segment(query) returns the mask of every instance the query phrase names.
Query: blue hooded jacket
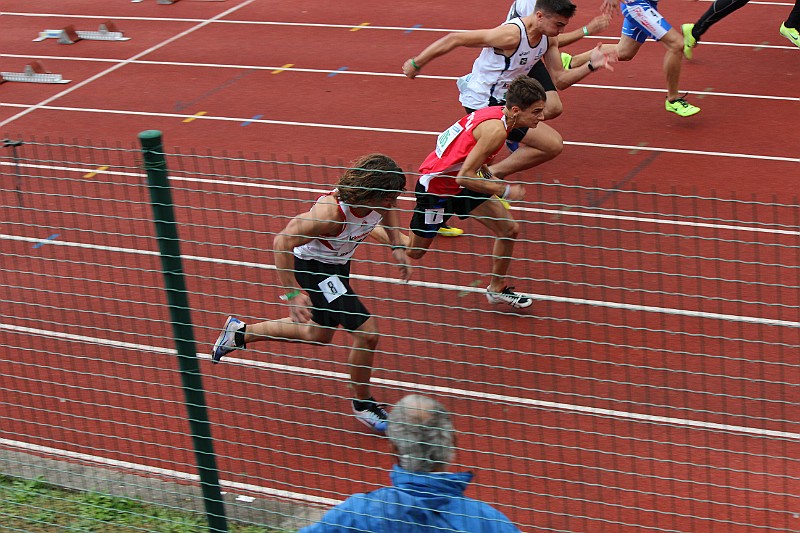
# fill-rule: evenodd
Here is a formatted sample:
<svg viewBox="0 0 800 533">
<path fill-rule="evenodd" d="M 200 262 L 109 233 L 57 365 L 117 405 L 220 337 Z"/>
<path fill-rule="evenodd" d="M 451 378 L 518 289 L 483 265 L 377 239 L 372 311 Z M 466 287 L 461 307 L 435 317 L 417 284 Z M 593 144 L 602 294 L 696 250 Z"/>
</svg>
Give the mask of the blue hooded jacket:
<svg viewBox="0 0 800 533">
<path fill-rule="evenodd" d="M 391 532 L 412 533 L 517 533 L 521 531 L 501 513 L 488 504 L 462 496 L 472 478 L 472 473 L 412 473 L 395 465 L 391 474 L 392 486 L 379 489 L 372 492 L 355 494 L 326 513 L 318 523 L 302 529 L 299 533 L 387 533 Z"/>
</svg>

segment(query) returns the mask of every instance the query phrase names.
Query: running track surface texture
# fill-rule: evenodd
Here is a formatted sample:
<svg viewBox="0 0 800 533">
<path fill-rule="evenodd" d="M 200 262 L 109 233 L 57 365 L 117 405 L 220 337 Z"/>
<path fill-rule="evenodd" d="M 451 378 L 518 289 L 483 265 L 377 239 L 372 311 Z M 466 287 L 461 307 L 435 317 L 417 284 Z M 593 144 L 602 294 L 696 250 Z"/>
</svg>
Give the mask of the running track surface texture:
<svg viewBox="0 0 800 533">
<path fill-rule="evenodd" d="M 380 3 L 276 2 L 268 1 L 182 2 L 166 7 L 149 0 L 141 3 L 31 0 L 2 11 L 3 71 L 19 71 L 35 57 L 73 83 L 65 85 L 3 84 L 0 88 L 0 129 L 9 137 L 130 144 L 143 129 L 163 130 L 167 147 L 266 154 L 315 162 L 348 161 L 368 151 L 386 152 L 412 171 L 430 150 L 435 136 L 462 115 L 453 80 L 468 70 L 476 50 L 459 50 L 429 65 L 416 80 L 405 79 L 400 70 L 402 62 L 449 29 L 487 28 L 501 21 L 507 2 Z M 800 117 L 798 91 L 800 53 L 776 32 L 791 7 L 755 2 L 716 26 L 683 69 L 681 85 L 703 112 L 687 120 L 663 111 L 662 47 L 648 42 L 632 62 L 617 65 L 615 73 L 599 72 L 561 94 L 566 112 L 551 124 L 565 137 L 565 152 L 555 160 L 518 176 L 520 180 L 611 186 L 634 171 L 638 187 L 693 189 L 700 196 L 749 198 L 754 194 L 789 198 L 796 193 L 800 141 L 790 130 Z M 756 479 L 738 480 L 744 469 L 730 468 L 720 486 L 742 486 L 769 496 L 769 475 L 784 476 L 785 457 L 797 457 L 798 442 L 784 438 L 761 442 L 755 454 L 746 435 L 728 437 L 724 450 L 716 450 L 706 433 L 663 425 L 628 427 L 611 416 L 605 425 L 592 418 L 591 429 L 580 412 L 530 411 L 524 403 L 505 405 L 500 416 L 492 400 L 478 401 L 455 398 L 447 407 L 469 421 L 470 433 L 458 442 L 466 451 L 458 460 L 478 470 L 492 470 L 473 495 L 496 503 L 519 524 L 578 531 L 607 522 L 611 530 L 625 529 L 621 524 L 699 532 L 719 520 L 735 531 L 737 523 L 794 530 L 797 520 L 770 517 L 771 502 L 733 493 L 724 511 L 715 511 L 714 496 L 669 481 L 674 478 L 699 480 L 703 487 L 714 487 L 713 468 L 693 467 L 693 449 L 704 449 L 703 465 L 731 464 L 731 452 L 748 461 L 746 470 L 766 473 Z M 235 359 L 210 379 L 211 401 L 237 415 L 235 423 L 222 422 L 227 445 L 223 443 L 224 471 L 242 473 L 230 481 L 274 480 L 274 490 L 306 491 L 310 498 L 338 497 L 384 483 L 389 460 L 379 440 L 352 432 L 335 416 L 321 422 L 311 406 L 299 406 L 291 421 L 250 416 L 269 402 L 292 405 L 296 401 L 277 387 L 240 380 L 243 374 Z M 154 467 L 193 462 L 187 451 L 177 451 L 160 461 L 169 432 L 183 433 L 182 422 L 141 415 L 142 432 L 127 454 L 110 454 L 109 460 L 128 461 L 132 455 Z M 31 40 L 41 31 L 73 24 L 80 30 L 90 30 L 110 18 L 132 39 L 124 42 L 82 42 L 69 46 Z M 135 389 L 120 392 L 180 403 L 178 388 L 167 398 L 161 385 L 175 380 L 170 364 L 154 363 Z M 334 361 L 315 361 L 318 373 L 304 382 L 309 396 L 342 394 Z M 489 353 L 480 361 L 497 373 L 469 392 L 490 396 L 500 391 L 489 384 L 510 383 L 515 396 L 525 396 L 525 384 L 497 369 L 506 360 Z M 509 488 L 523 473 L 529 477 L 529 493 L 564 495 L 547 500 L 548 513 L 538 513 L 534 501 L 517 510 Z M 709 3 L 669 1 L 661 11 L 675 25 L 696 19 Z M 267 460 L 236 444 L 263 437 L 265 431 L 285 440 Z M 470 367 L 439 364 L 433 358 L 424 373 L 458 379 L 469 378 Z M 75 450 L 114 449 L 86 438 L 78 424 L 74 435 L 58 437 Z M 534 443 L 557 442 L 559 472 L 549 472 Z M 659 483 L 658 461 L 636 465 L 642 441 L 649 457 L 669 456 L 670 471 Z M 591 37 L 570 48 L 580 52 L 599 42 L 613 42 L 620 26 L 618 19 L 603 37 Z M 414 332 L 395 331 L 391 346 L 396 353 L 414 353 L 405 338 Z M 499 331 L 527 333 L 513 315 L 497 317 Z M 608 510 L 599 505 L 606 482 L 620 488 Z M 593 16 L 598 6 L 582 0 L 575 24 Z M 760 428 L 797 436 L 797 423 Z M 614 379 L 575 363 L 567 372 Z M 652 370 L 648 378 L 669 387 L 670 373 Z M 715 411 L 723 411 L 747 413 L 746 403 L 731 402 Z M 220 301 L 200 296 L 194 305 L 200 310 L 218 306 Z M 482 326 L 476 317 L 459 316 L 464 331 Z M 425 290 L 411 285 L 408 300 L 425 301 Z M 115 429 L 93 421 L 92 433 L 112 435 Z M 219 316 L 199 313 L 198 323 L 216 326 Z M 526 420 L 542 430 L 533 437 L 516 420 Z M 797 483 L 774 490 L 785 495 L 800 493 Z M 42 419 L 38 443 L 52 443 Z M 230 288 L 204 287 L 204 294 L 231 293 Z M 595 522 L 569 521 L 569 516 L 604 517 Z M 40 350 L 56 350 L 57 342 L 44 338 Z M 430 390 L 450 383 L 444 378 L 425 383 Z M 540 390 L 559 390 L 557 381 L 537 384 Z M 503 435 L 506 449 L 495 449 L 497 441 L 486 436 Z M 120 323 L 114 329 L 134 332 L 139 325 Z M 676 416 L 673 412 L 650 409 L 648 416 Z M 597 401 L 594 409 L 616 409 L 612 402 Z M 292 369 L 270 368 L 278 380 Z M 712 376 L 725 370 L 705 367 L 697 370 Z M 729 418 L 708 416 L 709 423 L 729 423 Z M 391 315 L 393 310 L 377 305 L 376 315 Z M 133 334 L 129 340 L 132 359 L 138 355 Z M 646 484 L 634 472 L 649 468 Z M 679 387 L 691 391 L 691 378 L 684 378 Z M 686 319 L 679 327 L 703 329 Z M 305 427 L 325 434 L 307 438 Z M 88 372 L 77 360 L 71 372 Z M 94 279 L 110 278 L 99 266 Z M 636 511 L 663 508 L 665 515 Z M 597 442 L 569 441 L 595 435 Z M 548 312 L 569 314 L 555 304 Z M 491 428 L 497 417 L 511 421 Z M 116 244 L 136 250 L 135 241 Z M 590 398 L 590 390 L 570 392 Z M 642 403 L 663 404 L 650 396 Z M 323 451 L 313 441 L 330 443 Z M 570 346 L 549 349 L 569 353 Z"/>
</svg>

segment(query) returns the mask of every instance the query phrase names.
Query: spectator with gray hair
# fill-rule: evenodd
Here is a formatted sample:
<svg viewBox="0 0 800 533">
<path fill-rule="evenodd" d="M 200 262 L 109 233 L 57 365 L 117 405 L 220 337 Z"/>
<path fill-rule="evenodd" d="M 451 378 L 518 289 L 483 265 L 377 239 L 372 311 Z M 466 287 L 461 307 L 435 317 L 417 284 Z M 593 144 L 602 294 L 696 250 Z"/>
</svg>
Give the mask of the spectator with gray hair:
<svg viewBox="0 0 800 533">
<path fill-rule="evenodd" d="M 470 472 L 451 473 L 446 470 L 455 457 L 454 441 L 455 433 L 450 415 L 439 402 L 422 395 L 408 395 L 401 399 L 389 414 L 387 434 L 398 461 L 391 473 L 392 486 L 367 493 L 355 494 L 326 513 L 318 523 L 302 529 L 299 533 L 360 532 L 444 533 L 449 532 L 493 533 L 520 532 L 502 513 L 489 505 L 463 495 L 473 476 Z"/>
</svg>

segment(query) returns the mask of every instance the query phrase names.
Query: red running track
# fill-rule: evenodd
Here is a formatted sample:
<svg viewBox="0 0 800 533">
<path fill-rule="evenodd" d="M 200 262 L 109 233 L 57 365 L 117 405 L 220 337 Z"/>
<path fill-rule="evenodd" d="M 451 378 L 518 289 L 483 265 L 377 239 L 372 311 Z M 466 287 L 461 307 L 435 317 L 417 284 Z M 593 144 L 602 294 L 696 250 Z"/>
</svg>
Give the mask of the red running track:
<svg viewBox="0 0 800 533">
<path fill-rule="evenodd" d="M 363 280 L 360 286 L 387 334 L 377 376 L 391 381 L 381 395 L 394 402 L 406 389 L 446 387 L 467 391 L 441 393 L 461 429 L 459 463 L 479 473 L 471 495 L 494 503 L 528 530 L 648 530 L 703 531 L 722 523 L 728 531 L 796 528 L 798 481 L 788 475 L 798 451 L 797 441 L 708 430 L 713 423 L 797 434 L 800 426 L 785 402 L 796 396 L 797 370 L 774 345 L 797 345 L 797 333 L 760 325 L 726 325 L 685 316 L 666 316 L 653 328 L 651 315 L 550 301 L 537 308 L 540 318 L 489 311 L 474 293 L 458 303 L 475 312 L 447 312 L 448 295 L 411 284 L 400 303 L 386 303 L 392 282 Z M 13 17 L 3 62 L 20 70 L 27 57 L 44 57 L 48 68 L 76 81 L 67 86 L 2 85 L 1 129 L 17 136 L 130 144 L 141 129 L 162 129 L 168 144 L 190 149 L 252 153 L 336 164 L 372 150 L 386 151 L 411 170 L 429 152 L 434 134 L 461 116 L 452 79 L 398 77 L 401 62 L 442 33 L 350 27 L 360 23 L 397 28 L 475 28 L 499 22 L 506 6 L 496 6 L 488 17 L 485 3 L 407 6 L 355 5 L 341 7 L 241 2 L 120 5 L 101 12 L 86 2 L 68 2 L 59 9 L 88 17 L 68 20 L 88 30 L 102 17 L 116 19 L 131 41 L 66 46 L 29 39 L 64 17 Z M 799 141 L 775 134 L 797 110 L 796 79 L 785 67 L 798 61 L 795 49 L 703 45 L 685 68 L 682 85 L 706 96 L 697 99 L 704 111 L 690 121 L 665 114 L 661 104 L 661 85 L 659 46 L 649 43 L 635 60 L 562 93 L 566 111 L 554 124 L 568 143 L 558 159 L 522 175 L 520 180 L 609 188 L 638 167 L 656 148 L 658 157 L 635 176 L 639 190 L 676 188 L 703 196 L 794 195 Z M 83 295 L 56 279 L 21 271 L 8 285 L 31 288 L 11 300 L 6 316 L 24 316 L 15 325 L 90 336 L 69 344 L 45 338 L 9 369 L 7 386 L 38 398 L 36 404 L 8 406 L 8 434 L 28 437 L 29 442 L 173 469 L 177 463 L 192 471 L 178 380 L 170 357 L 98 345 L 97 338 L 169 348 L 157 258 L 127 253 L 136 285 L 119 285 L 119 253 L 96 251 L 88 265 L 80 248 L 45 246 L 37 250 L 36 271 L 57 275 L 58 264 L 83 264 L 83 279 L 105 280 Z M 373 436 L 355 433 L 341 397 L 342 348 L 263 347 L 242 361 L 207 369 L 205 378 L 225 479 L 335 499 L 385 483 L 388 452 Z M 43 229 L 71 229 L 64 242 L 153 251 L 144 190 L 134 191 L 134 205 L 108 202 L 120 189 L 98 183 L 77 183 L 68 193 L 75 211 L 121 221 L 99 234 L 84 217 L 63 213 L 54 221 L 26 211 L 7 219 L 15 235 L 41 239 Z M 589 221 L 561 224 L 521 211 L 521 220 L 539 236 L 518 248 L 520 258 L 553 257 L 570 264 L 599 263 L 598 250 L 556 246 L 561 242 L 596 242 L 609 248 L 662 250 L 665 271 L 687 271 L 697 264 L 680 265 L 681 236 L 650 242 L 635 232 L 652 229 L 641 223 L 619 222 L 613 242 Z M 190 261 L 186 264 L 201 343 L 207 341 L 230 308 L 248 317 L 277 316 L 261 296 L 241 301 L 243 288 L 255 284 L 270 292 L 271 273 Z M 568 269 L 553 273 L 528 258 L 518 270 L 531 273 L 531 292 L 574 298 L 616 300 L 617 293 L 600 285 L 631 288 L 661 283 L 659 291 L 726 297 L 725 284 L 704 287 L 617 271 L 618 279 L 590 271 L 583 288 L 546 282 L 557 276 L 575 280 Z M 214 224 L 189 208 L 178 215 L 199 225 L 182 252 L 188 255 L 219 257 L 218 244 L 231 237 L 224 226 L 274 233 L 283 220 L 220 213 Z M 734 16 L 715 28 L 715 40 L 738 41 L 745 23 L 748 37 L 781 45 L 776 28 L 782 12 L 777 6 L 759 6 L 761 17 Z M 681 302 L 666 296 L 643 304 L 792 321 L 779 309 L 749 309 L 741 304 Z M 461 50 L 425 69 L 425 75 L 451 78 L 466 72 L 475 52 Z M 175 197 L 179 205 L 207 206 L 209 194 L 237 194 L 234 186 L 193 185 Z M 244 3 L 224 20 L 296 22 L 299 26 L 125 19 L 129 15 L 205 20 Z M 674 2 L 662 11 L 674 23 L 695 18 L 707 4 Z M 691 428 L 642 421 L 641 415 L 697 419 L 708 426 Z M 728 356 L 676 360 L 669 341 L 674 331 L 684 332 L 678 352 Z M 631 265 L 627 254 L 602 252 L 602 264 L 611 268 Z M 480 394 L 534 400 L 539 404 L 499 406 Z M 255 261 L 248 242 L 236 241 L 243 248 L 224 254 L 227 260 Z M 432 253 L 425 259 L 428 269 L 451 268 L 445 253 Z M 546 401 L 594 408 L 592 415 L 547 406 Z M 30 242 L 14 241 L 7 249 L 11 255 L 30 255 Z M 411 322 L 430 312 L 444 314 L 419 331 Z M 599 408 L 632 412 L 638 419 L 598 416 Z M 429 281 L 467 284 L 430 270 L 420 273 Z M 31 308 L 36 290 L 63 297 Z M 50 4 L 35 0 L 24 7 L 32 13 L 52 12 Z M 252 359 L 288 365 L 291 369 L 253 368 Z M 540 186 L 535 197 L 547 206 L 560 203 Z M 386 265 L 371 265 L 368 276 L 393 277 Z M 782 271 L 738 273 L 759 282 Z M 81 316 L 61 317 L 58 309 L 93 309 Z M 56 411 L 69 431 L 48 429 Z M 365 247 L 365 258 L 382 262 L 383 252 Z M 477 273 L 489 271 L 485 257 L 468 267 Z M 47 200 L 46 183 L 25 190 Z M 615 209 L 632 210 L 626 197 L 613 198 Z M 593 6 L 581 2 L 579 19 L 590 17 Z M 731 66 L 747 62 L 747 76 L 737 76 Z M 735 259 L 743 251 L 733 246 L 719 254 Z M 777 255 L 759 257 L 760 263 L 787 262 Z M 436 245 L 449 252 L 464 245 L 445 241 Z M 788 307 L 797 306 L 796 295 L 778 297 Z M 283 201 L 281 217 L 298 211 Z M 241 211 L 259 213 L 258 199 Z M 182 120 L 202 111 L 207 114 L 188 123 Z M 296 70 L 273 71 L 291 62 Z M 271 191 L 261 202 L 282 197 Z M 113 72 L 108 68 L 137 56 Z"/>
</svg>

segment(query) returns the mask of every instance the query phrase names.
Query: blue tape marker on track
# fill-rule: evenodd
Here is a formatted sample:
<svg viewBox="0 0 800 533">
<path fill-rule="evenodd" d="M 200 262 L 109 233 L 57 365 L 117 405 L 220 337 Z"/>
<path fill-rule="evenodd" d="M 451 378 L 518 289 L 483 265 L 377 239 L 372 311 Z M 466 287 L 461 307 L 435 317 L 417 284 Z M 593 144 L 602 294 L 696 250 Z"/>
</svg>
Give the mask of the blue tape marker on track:
<svg viewBox="0 0 800 533">
<path fill-rule="evenodd" d="M 254 115 L 251 119 L 244 122 L 239 125 L 241 126 L 246 126 L 253 123 L 253 121 L 258 120 L 264 116 L 263 114 L 256 114 L 258 115 Z"/>
<path fill-rule="evenodd" d="M 327 75 L 327 77 L 330 77 L 334 76 L 340 72 L 346 71 L 348 68 L 347 66 L 343 66 L 343 67 L 338 68 L 336 72 L 332 72 Z"/>
<path fill-rule="evenodd" d="M 404 32 L 406 34 L 412 33 L 415 29 L 421 28 L 423 26 L 420 24 L 416 24 Z"/>
<path fill-rule="evenodd" d="M 57 234 L 52 234 L 51 236 L 47 237 L 46 241 L 47 240 L 53 240 L 59 237 L 61 235 Z M 47 243 L 45 242 L 39 242 L 33 246 L 34 249 L 42 246 Z"/>
</svg>

